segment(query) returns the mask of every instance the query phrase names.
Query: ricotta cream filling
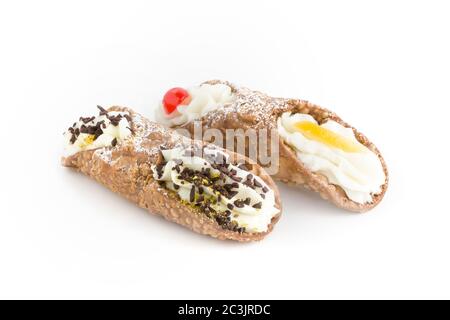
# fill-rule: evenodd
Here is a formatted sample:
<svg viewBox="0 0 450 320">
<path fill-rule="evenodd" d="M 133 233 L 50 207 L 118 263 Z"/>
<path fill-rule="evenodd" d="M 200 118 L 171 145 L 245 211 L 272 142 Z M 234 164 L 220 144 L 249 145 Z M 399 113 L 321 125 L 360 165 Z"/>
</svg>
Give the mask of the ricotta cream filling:
<svg viewBox="0 0 450 320">
<path fill-rule="evenodd" d="M 228 155 L 213 149 L 204 149 L 205 158 L 187 155 L 185 150 L 181 148 L 161 151 L 166 162 L 163 167 L 159 169 L 153 165 L 154 178 L 159 181 L 164 181 L 167 188 L 178 193 L 181 199 L 189 203 L 196 203 L 200 196 L 211 201 L 210 206 L 216 213 L 227 212 L 230 220 L 234 221 L 248 232 L 262 232 L 267 231 L 272 219 L 279 211 L 275 205 L 275 194 L 262 179 L 239 167 L 230 163 L 225 164 L 227 173 L 232 171 L 232 175 L 223 175 L 213 161 L 206 159 L 215 158 L 219 156 L 228 159 Z M 186 181 L 181 173 L 186 167 L 191 174 L 198 172 L 209 172 L 212 177 L 222 177 L 213 183 L 232 190 L 229 194 L 221 194 L 213 184 L 201 184 L 202 193 L 199 192 L 199 184 L 192 181 Z"/>
<path fill-rule="evenodd" d="M 109 146 L 113 146 L 132 135 L 130 120 L 130 116 L 128 112 L 108 112 L 101 107 L 100 115 L 95 117 L 85 118 L 81 117 L 79 121 L 73 124 L 64 134 L 64 155 L 69 156 L 81 151 L 94 149 Z"/>
<path fill-rule="evenodd" d="M 385 184 L 386 177 L 380 160 L 377 155 L 362 144 L 357 140 L 351 128 L 347 128 L 334 121 L 330 120 L 320 125 L 311 115 L 286 112 L 279 117 L 277 124 L 279 136 L 296 151 L 297 156 L 306 167 L 312 171 L 326 176 L 330 183 L 340 186 L 352 201 L 362 204 L 372 202 L 373 196 L 381 192 L 381 187 Z"/>
</svg>

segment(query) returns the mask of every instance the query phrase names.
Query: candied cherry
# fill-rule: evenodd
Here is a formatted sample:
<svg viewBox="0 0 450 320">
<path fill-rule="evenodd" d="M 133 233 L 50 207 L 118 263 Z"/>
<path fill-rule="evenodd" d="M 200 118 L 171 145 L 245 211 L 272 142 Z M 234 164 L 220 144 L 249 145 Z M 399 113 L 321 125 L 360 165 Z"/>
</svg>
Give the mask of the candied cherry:
<svg viewBox="0 0 450 320">
<path fill-rule="evenodd" d="M 163 104 L 164 108 L 168 115 L 175 111 L 178 106 L 180 105 L 184 105 L 189 104 L 191 98 L 187 90 L 177 87 L 169 90 L 168 90 L 164 96 L 163 100 Z"/>
</svg>

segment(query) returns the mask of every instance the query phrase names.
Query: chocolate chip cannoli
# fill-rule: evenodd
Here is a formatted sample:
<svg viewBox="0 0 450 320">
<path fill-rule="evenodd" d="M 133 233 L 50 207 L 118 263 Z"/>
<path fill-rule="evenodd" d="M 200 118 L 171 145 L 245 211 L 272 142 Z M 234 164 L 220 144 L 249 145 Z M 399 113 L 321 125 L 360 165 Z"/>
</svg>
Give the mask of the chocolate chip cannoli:
<svg viewBox="0 0 450 320">
<path fill-rule="evenodd" d="M 199 129 L 204 141 L 211 141 L 228 149 L 240 152 L 257 161 L 273 177 L 286 183 L 305 187 L 319 193 L 322 197 L 347 210 L 363 212 L 373 208 L 382 200 L 388 186 L 388 171 L 382 156 L 376 147 L 362 134 L 338 117 L 335 113 L 304 100 L 271 97 L 263 93 L 234 85 L 225 81 L 213 80 L 189 89 L 175 88 L 167 92 L 156 111 L 156 120 L 168 127 L 186 130 L 191 135 L 198 135 Z M 238 150 L 239 145 L 231 142 L 243 137 L 244 147 Z M 205 134 L 211 129 L 219 130 L 221 134 Z M 230 138 L 230 133 L 236 136 Z"/>
<path fill-rule="evenodd" d="M 280 216 L 281 205 L 277 187 L 267 173 L 256 163 L 245 157 L 199 141 L 194 141 L 160 125 L 150 121 L 128 108 L 114 107 L 107 110 L 100 107 L 99 116 L 81 118 L 65 132 L 65 154 L 62 160 L 63 166 L 72 167 L 96 180 L 115 192 L 153 213 L 189 228 L 196 232 L 220 239 L 228 239 L 240 241 L 253 241 L 263 239 L 273 228 Z"/>
</svg>

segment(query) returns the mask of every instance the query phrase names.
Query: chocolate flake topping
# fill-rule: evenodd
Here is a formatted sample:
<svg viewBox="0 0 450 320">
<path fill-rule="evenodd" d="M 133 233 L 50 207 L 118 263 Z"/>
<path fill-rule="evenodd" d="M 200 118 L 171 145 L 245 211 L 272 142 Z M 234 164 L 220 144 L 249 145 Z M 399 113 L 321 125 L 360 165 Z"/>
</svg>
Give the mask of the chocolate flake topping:
<svg viewBox="0 0 450 320">
<path fill-rule="evenodd" d="M 223 197 L 230 200 L 236 196 L 241 183 L 253 189 L 263 187 L 253 174 L 249 173 L 243 177 L 238 176 L 237 170 L 230 167 L 229 159 L 224 154 L 218 153 L 204 153 L 205 166 L 209 163 L 214 170 L 210 168 L 202 168 L 199 170 L 194 170 L 187 167 L 183 167 L 183 161 L 180 159 L 172 159 L 175 165 L 171 168 L 178 173 L 179 184 L 184 185 L 188 183 L 191 185 L 188 202 L 193 206 L 199 209 L 206 217 L 214 219 L 222 228 L 240 233 L 245 232 L 245 227 L 239 227 L 237 222 L 232 220 L 233 210 L 236 208 L 242 208 L 246 206 L 251 206 L 256 209 L 262 209 L 262 202 L 252 204 L 250 196 L 244 199 L 236 199 L 226 205 L 226 209 L 220 212 L 215 210 L 212 206 L 221 201 Z M 155 170 L 160 179 L 162 176 L 166 163 L 161 153 L 162 161 L 157 164 Z M 197 148 L 189 148 L 184 151 L 183 155 L 188 157 L 196 155 Z M 243 163 L 238 165 L 240 169 L 248 171 L 247 166 Z M 205 192 L 204 187 L 212 188 L 213 195 Z M 173 183 L 173 189 L 179 190 L 180 186 Z M 262 191 L 265 193 L 269 190 L 265 186 Z M 230 183 L 226 183 L 227 177 L 233 181 Z M 111 119 L 112 117 L 107 118 L 112 122 L 117 119 Z M 261 194 L 261 198 L 265 198 L 265 194 Z"/>
<path fill-rule="evenodd" d="M 101 135 L 103 134 L 103 129 L 107 128 L 104 120 L 99 121 L 93 124 L 88 124 L 95 121 L 95 116 L 90 117 L 80 117 L 79 119 L 82 123 L 80 128 L 74 128 L 78 125 L 75 122 L 68 130 L 69 133 L 71 133 L 70 143 L 74 144 L 81 133 L 93 135 L 94 137 L 94 141 Z M 98 105 L 97 108 L 100 110 L 99 115 L 101 116 L 105 116 L 108 118 L 112 125 L 117 126 L 123 117 L 124 118 L 131 122 L 131 117 L 127 114 L 122 115 L 120 114 L 112 116 L 109 115 L 107 110 L 102 107 Z M 110 143 L 113 147 L 117 145 L 117 140 L 116 138 Z M 131 132 L 133 133 L 132 129 L 128 127 Z"/>
</svg>

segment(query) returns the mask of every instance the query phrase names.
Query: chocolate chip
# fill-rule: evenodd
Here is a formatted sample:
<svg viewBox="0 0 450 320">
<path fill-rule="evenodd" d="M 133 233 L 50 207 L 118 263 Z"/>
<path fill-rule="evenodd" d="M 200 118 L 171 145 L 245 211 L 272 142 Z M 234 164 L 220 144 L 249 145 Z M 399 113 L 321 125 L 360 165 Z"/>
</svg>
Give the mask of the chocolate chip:
<svg viewBox="0 0 450 320">
<path fill-rule="evenodd" d="M 230 199 L 237 195 L 239 193 L 236 191 L 230 191 L 228 194 L 228 198 Z"/>
<path fill-rule="evenodd" d="M 80 131 L 82 133 L 87 133 L 89 132 L 88 127 L 87 127 L 83 124 L 82 126 L 81 124 Z"/>
<path fill-rule="evenodd" d="M 84 123 L 85 124 L 86 124 L 92 120 L 91 118 L 85 117 L 80 117 L 79 120 L 80 121 Z"/>
<path fill-rule="evenodd" d="M 122 118 L 122 115 L 118 114 L 119 115 L 106 115 L 109 120 L 113 126 L 118 126 L 119 123 Z"/>
<path fill-rule="evenodd" d="M 99 137 L 99 136 L 103 134 L 103 130 L 99 127 L 98 127 L 94 134 L 95 134 L 95 139 Z"/>
<path fill-rule="evenodd" d="M 95 134 L 97 130 L 95 126 L 88 126 L 87 129 L 88 129 L 88 133 L 93 135 Z"/>
<path fill-rule="evenodd" d="M 228 202 L 227 207 L 229 210 L 233 210 L 234 208 L 233 204 L 229 203 Z"/>
<path fill-rule="evenodd" d="M 252 207 L 256 209 L 261 209 L 262 207 L 262 202 L 257 202 L 259 203 L 254 204 Z"/>
<path fill-rule="evenodd" d="M 106 110 L 102 107 L 99 105 L 97 105 L 97 107 L 100 111 L 99 115 L 101 116 L 104 115 L 108 114 L 107 110 Z"/>
<path fill-rule="evenodd" d="M 164 163 L 160 163 L 156 165 L 156 168 L 155 168 L 158 175 L 159 180 L 163 175 L 163 172 L 165 165 Z"/>
<path fill-rule="evenodd" d="M 117 138 L 114 138 L 111 143 L 111 144 L 114 148 L 117 144 Z"/>
<path fill-rule="evenodd" d="M 246 205 L 250 205 L 251 200 L 248 196 L 244 201 L 245 206 Z"/>
<path fill-rule="evenodd" d="M 238 208 L 243 208 L 244 206 L 244 201 L 240 199 L 238 199 L 234 201 L 234 205 Z"/>
<path fill-rule="evenodd" d="M 253 181 L 255 186 L 258 187 L 262 187 L 262 185 L 259 181 L 258 183 L 258 180 L 254 179 Z"/>
<path fill-rule="evenodd" d="M 267 193 L 269 190 L 265 185 L 262 190 L 264 193 Z"/>
<path fill-rule="evenodd" d="M 240 182 L 242 181 L 242 178 L 240 177 L 235 176 L 231 176 L 230 178 L 235 181 Z"/>
<path fill-rule="evenodd" d="M 166 188 L 166 182 L 164 181 L 158 181 L 158 184 L 162 187 Z"/>
<path fill-rule="evenodd" d="M 195 198 L 195 188 L 193 185 L 190 191 L 190 202 L 194 202 Z"/>
<path fill-rule="evenodd" d="M 252 180 L 247 180 L 243 182 L 243 184 L 253 189 L 254 189 L 254 186 Z"/>
</svg>

